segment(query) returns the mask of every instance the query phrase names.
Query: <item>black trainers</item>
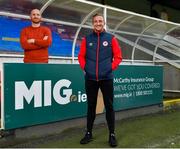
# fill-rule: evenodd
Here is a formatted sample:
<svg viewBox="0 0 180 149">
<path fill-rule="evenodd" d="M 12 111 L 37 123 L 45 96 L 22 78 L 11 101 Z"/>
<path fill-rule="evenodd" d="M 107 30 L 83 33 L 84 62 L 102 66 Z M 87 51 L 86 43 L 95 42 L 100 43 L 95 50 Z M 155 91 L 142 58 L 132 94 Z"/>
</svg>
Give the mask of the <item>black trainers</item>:
<svg viewBox="0 0 180 149">
<path fill-rule="evenodd" d="M 113 133 L 112 132 L 109 136 L 109 145 L 112 147 L 116 147 L 117 145 L 117 141 L 115 137 L 115 134 Z"/>
<path fill-rule="evenodd" d="M 92 142 L 92 133 L 88 132 L 87 132 L 83 138 L 81 139 L 80 144 L 86 144 L 90 142 L 91 140 Z"/>
</svg>

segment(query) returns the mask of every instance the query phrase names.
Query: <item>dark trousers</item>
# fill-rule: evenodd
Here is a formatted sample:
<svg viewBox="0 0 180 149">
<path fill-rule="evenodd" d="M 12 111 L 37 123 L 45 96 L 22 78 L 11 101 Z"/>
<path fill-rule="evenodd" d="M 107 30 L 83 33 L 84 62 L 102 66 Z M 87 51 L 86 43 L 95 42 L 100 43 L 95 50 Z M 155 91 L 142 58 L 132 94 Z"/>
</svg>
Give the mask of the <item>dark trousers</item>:
<svg viewBox="0 0 180 149">
<path fill-rule="evenodd" d="M 96 116 L 96 112 L 97 98 L 99 88 L 100 88 L 103 95 L 103 99 L 106 111 L 106 118 L 109 130 L 110 133 L 114 133 L 115 126 L 115 115 L 113 107 L 113 80 L 103 80 L 99 81 L 89 80 L 86 79 L 85 83 L 85 87 L 86 91 L 88 104 L 87 117 L 87 131 L 92 132 L 93 124 Z"/>
</svg>

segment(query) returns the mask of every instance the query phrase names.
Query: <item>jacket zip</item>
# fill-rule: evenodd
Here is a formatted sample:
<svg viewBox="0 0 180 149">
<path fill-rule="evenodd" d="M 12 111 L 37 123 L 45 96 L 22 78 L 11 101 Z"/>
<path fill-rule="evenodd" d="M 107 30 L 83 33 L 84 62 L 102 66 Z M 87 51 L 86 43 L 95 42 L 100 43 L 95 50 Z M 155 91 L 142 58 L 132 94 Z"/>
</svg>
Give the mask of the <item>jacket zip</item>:
<svg viewBox="0 0 180 149">
<path fill-rule="evenodd" d="M 100 41 L 100 33 L 97 33 L 98 37 L 98 41 L 96 53 L 96 79 L 98 82 L 98 70 L 99 68 L 98 67 L 99 55 Z"/>
</svg>

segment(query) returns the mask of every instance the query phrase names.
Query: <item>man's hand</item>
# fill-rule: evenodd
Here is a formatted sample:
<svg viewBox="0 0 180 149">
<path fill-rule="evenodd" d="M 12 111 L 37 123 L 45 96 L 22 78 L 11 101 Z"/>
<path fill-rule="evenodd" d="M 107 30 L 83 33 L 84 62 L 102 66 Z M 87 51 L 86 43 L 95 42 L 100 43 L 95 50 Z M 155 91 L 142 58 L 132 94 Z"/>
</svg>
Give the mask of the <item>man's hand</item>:
<svg viewBox="0 0 180 149">
<path fill-rule="evenodd" d="M 26 41 L 30 44 L 34 44 L 35 43 L 35 39 L 29 39 Z"/>
<path fill-rule="evenodd" d="M 48 40 L 48 36 L 44 36 L 43 40 Z"/>
</svg>

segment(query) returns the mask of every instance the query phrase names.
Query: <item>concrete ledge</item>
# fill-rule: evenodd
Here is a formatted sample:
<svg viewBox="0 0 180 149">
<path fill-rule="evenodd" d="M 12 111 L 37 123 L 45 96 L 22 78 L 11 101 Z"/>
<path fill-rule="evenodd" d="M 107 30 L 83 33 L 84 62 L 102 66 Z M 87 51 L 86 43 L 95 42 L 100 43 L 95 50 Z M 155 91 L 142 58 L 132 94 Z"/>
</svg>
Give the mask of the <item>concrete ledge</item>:
<svg viewBox="0 0 180 149">
<path fill-rule="evenodd" d="M 175 108 L 180 106 L 180 98 L 178 99 L 176 99 L 163 101 L 164 110 L 167 110 Z"/>
</svg>

